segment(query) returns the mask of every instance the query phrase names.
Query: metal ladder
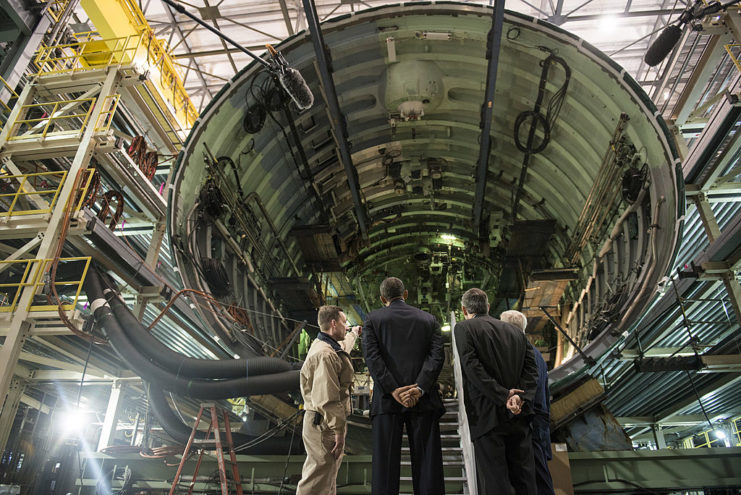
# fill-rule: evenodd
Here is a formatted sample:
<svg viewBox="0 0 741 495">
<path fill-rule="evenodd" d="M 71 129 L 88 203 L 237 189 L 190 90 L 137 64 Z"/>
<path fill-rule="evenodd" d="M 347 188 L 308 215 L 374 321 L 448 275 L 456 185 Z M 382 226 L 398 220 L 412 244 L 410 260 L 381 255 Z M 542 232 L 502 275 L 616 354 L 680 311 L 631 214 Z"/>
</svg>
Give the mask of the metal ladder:
<svg viewBox="0 0 741 495">
<path fill-rule="evenodd" d="M 189 457 L 189 453 L 194 444 L 200 446 L 198 458 L 192 477 L 188 485 L 188 495 L 192 494 L 196 483 L 197 476 L 202 460 L 206 445 L 214 445 L 216 451 L 221 491 L 221 495 L 230 495 L 229 484 L 234 484 L 236 495 L 243 495 L 242 485 L 237 463 L 227 410 L 221 410 L 223 419 L 225 438 L 225 445 L 222 445 L 219 423 L 219 413 L 215 404 L 211 403 L 202 403 L 188 441 L 186 445 L 173 482 L 169 495 L 174 495 L 181 482 L 183 468 Z M 202 418 L 205 409 L 210 411 L 210 421 L 207 433 L 203 439 L 194 439 Z M 228 481 L 226 474 L 224 454 L 224 447 L 228 448 L 233 479 Z M 213 431 L 213 439 L 209 437 Z"/>
</svg>

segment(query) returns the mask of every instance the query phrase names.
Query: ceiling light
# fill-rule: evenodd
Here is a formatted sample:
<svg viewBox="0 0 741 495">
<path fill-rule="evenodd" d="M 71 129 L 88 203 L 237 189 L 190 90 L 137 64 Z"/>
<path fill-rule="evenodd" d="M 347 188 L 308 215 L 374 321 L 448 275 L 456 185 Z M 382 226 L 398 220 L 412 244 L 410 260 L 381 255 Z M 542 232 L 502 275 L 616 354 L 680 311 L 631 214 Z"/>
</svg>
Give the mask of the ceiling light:
<svg viewBox="0 0 741 495">
<path fill-rule="evenodd" d="M 446 241 L 453 242 L 458 240 L 456 236 L 451 234 L 443 234 L 442 233 L 441 238 Z"/>
<path fill-rule="evenodd" d="M 725 438 L 727 437 L 726 433 L 722 430 L 719 429 L 714 431 L 715 437 L 721 440 L 727 439 Z"/>
<path fill-rule="evenodd" d="M 452 34 L 449 32 L 439 32 L 426 31 L 422 32 L 417 32 L 416 37 L 420 39 L 432 40 L 445 41 L 452 39 Z"/>
<path fill-rule="evenodd" d="M 90 411 L 86 411 L 79 409 L 69 409 L 62 412 L 57 419 L 57 423 L 63 437 L 72 436 L 80 436 L 89 422 Z"/>
<path fill-rule="evenodd" d="M 614 15 L 606 15 L 601 18 L 600 25 L 600 30 L 603 34 L 613 32 L 617 28 L 618 18 Z"/>
<path fill-rule="evenodd" d="M 451 331 L 451 327 L 450 324 L 446 324 L 442 326 L 441 329 L 442 332 L 449 332 Z"/>
</svg>

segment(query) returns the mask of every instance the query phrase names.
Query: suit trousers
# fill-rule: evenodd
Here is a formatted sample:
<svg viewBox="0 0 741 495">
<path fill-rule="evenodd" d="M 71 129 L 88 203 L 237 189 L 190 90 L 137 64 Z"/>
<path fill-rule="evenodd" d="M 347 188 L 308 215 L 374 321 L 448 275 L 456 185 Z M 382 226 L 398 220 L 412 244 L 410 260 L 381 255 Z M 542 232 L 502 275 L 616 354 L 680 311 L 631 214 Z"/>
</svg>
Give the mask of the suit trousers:
<svg viewBox="0 0 741 495">
<path fill-rule="evenodd" d="M 337 473 L 341 464 L 343 454 L 337 460 L 330 452 L 335 443 L 334 433 L 327 427 L 324 421 L 319 425 L 313 424 L 311 414 L 305 414 L 302 433 L 306 456 L 302 471 L 302 476 L 296 491 L 296 495 L 335 495 Z M 343 435 L 347 433 L 345 428 Z"/>
<path fill-rule="evenodd" d="M 395 495 L 399 494 L 400 476 L 400 459 L 403 427 L 406 427 L 410 449 L 414 495 L 444 495 L 444 477 L 438 411 L 431 411 L 422 413 L 383 414 L 375 415 L 372 420 L 373 444 L 372 467 L 372 495 Z"/>
<path fill-rule="evenodd" d="M 547 461 L 547 455 L 543 448 L 541 443 L 537 442 L 533 442 L 534 464 L 536 481 L 537 495 L 555 495 L 551 475 L 548 468 Z"/>
<path fill-rule="evenodd" d="M 535 471 L 529 417 L 516 417 L 504 423 L 497 426 L 474 441 L 474 448 L 478 491 L 479 495 L 510 495 L 513 487 L 517 495 L 536 495 Z"/>
</svg>

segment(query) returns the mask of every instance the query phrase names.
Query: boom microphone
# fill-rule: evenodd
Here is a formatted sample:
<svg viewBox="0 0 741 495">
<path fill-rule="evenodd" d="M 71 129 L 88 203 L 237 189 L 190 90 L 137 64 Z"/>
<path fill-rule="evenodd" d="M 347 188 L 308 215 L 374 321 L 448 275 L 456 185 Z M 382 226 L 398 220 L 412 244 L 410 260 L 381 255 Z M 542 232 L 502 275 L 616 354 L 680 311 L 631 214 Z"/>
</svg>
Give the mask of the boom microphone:
<svg viewBox="0 0 741 495">
<path fill-rule="evenodd" d="M 659 36 L 649 48 L 645 55 L 644 60 L 647 65 L 652 67 L 658 65 L 672 50 L 681 37 L 682 29 L 676 25 L 670 25 L 662 31 L 662 32 Z"/>
<path fill-rule="evenodd" d="M 298 70 L 290 67 L 282 67 L 278 75 L 279 83 L 300 110 L 305 110 L 311 107 L 314 101 L 314 97 L 309 87 Z"/>
<path fill-rule="evenodd" d="M 302 76 L 298 70 L 290 67 L 284 57 L 271 45 L 267 43 L 266 47 L 272 56 L 271 71 L 278 79 L 281 86 L 300 110 L 305 110 L 309 108 L 313 105 L 314 99 L 313 94 Z"/>
</svg>

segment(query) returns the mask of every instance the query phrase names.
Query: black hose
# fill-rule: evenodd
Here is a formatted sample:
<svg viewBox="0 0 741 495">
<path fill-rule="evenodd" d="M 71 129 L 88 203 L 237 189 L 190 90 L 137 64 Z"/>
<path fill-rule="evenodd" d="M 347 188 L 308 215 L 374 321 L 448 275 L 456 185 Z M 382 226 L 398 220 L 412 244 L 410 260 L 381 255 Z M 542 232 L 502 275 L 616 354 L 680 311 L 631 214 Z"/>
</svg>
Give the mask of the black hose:
<svg viewBox="0 0 741 495">
<path fill-rule="evenodd" d="M 299 386 L 299 370 L 236 379 L 214 380 L 185 379 L 152 363 L 129 340 L 107 303 L 101 305 L 103 298 L 102 282 L 95 270 L 90 270 L 86 278 L 85 289 L 94 311 L 95 318 L 103 327 L 115 351 L 131 368 L 136 373 L 144 379 L 180 395 L 204 399 L 223 399 L 256 394 L 270 394 L 297 390 Z"/>
<path fill-rule="evenodd" d="M 256 357 L 236 359 L 224 359 L 220 360 L 202 359 L 185 356 L 172 350 L 148 332 L 119 297 L 112 297 L 109 302 L 112 310 L 119 324 L 126 330 L 126 334 L 139 351 L 159 366 L 172 372 L 178 376 L 201 378 L 238 378 L 283 372 L 293 370 L 292 364 L 282 359 L 267 357 Z"/>
<path fill-rule="evenodd" d="M 173 412 L 166 399 L 162 388 L 150 383 L 148 388 L 149 404 L 164 431 L 176 441 L 185 445 L 193 429 L 185 425 L 179 417 Z M 301 453 L 301 443 L 290 445 L 289 439 L 282 437 L 271 437 L 264 440 L 259 440 L 258 444 L 246 448 L 238 449 L 239 452 L 247 454 L 274 455 L 287 454 L 291 449 L 291 454 Z M 232 432 L 234 447 L 258 441 L 257 437 Z M 195 436 L 201 439 L 205 437 L 205 432 L 199 430 Z"/>
</svg>

